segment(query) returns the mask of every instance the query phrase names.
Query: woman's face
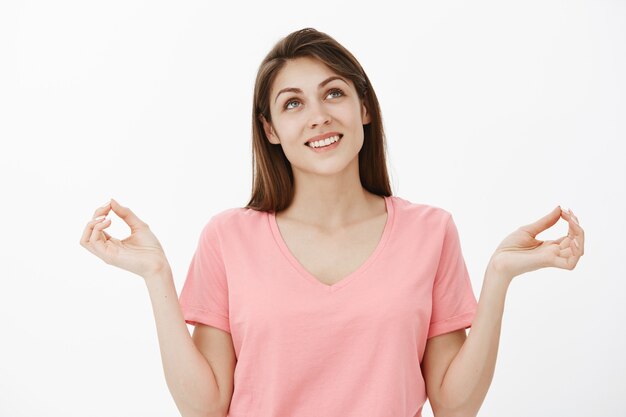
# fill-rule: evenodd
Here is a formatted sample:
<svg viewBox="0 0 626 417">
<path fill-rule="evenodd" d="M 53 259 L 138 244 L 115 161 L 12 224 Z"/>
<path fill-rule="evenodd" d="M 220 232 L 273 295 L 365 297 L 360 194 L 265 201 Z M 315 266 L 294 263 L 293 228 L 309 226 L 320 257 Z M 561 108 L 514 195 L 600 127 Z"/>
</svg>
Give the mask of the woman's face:
<svg viewBox="0 0 626 417">
<path fill-rule="evenodd" d="M 281 69 L 275 79 L 270 92 L 270 110 L 272 118 L 272 126 L 262 118 L 265 132 L 271 144 L 280 144 L 294 171 L 298 170 L 320 174 L 332 174 L 342 171 L 353 162 L 358 163 L 358 153 L 363 145 L 364 135 L 363 125 L 370 123 L 370 118 L 365 106 L 360 103 L 353 81 L 345 77 L 340 77 L 320 61 L 309 57 L 302 57 L 290 61 Z M 333 132 L 339 133 L 342 137 L 333 149 L 327 149 L 319 152 L 304 143 L 319 135 Z M 282 91 L 285 89 L 299 89 L 300 91 Z M 331 76 L 339 78 L 328 81 Z"/>
</svg>

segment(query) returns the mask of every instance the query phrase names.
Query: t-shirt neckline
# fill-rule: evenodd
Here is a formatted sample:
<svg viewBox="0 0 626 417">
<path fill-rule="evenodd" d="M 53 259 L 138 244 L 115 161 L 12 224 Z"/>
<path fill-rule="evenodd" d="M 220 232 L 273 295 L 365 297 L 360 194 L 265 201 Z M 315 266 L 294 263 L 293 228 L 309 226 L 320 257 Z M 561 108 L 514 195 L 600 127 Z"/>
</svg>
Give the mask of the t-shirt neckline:
<svg viewBox="0 0 626 417">
<path fill-rule="evenodd" d="M 268 212 L 268 218 L 271 230 L 275 241 L 283 254 L 301 276 L 326 292 L 333 292 L 344 287 L 362 275 L 371 264 L 372 264 L 382 251 L 390 237 L 395 215 L 395 208 L 393 202 L 393 196 L 383 196 L 385 202 L 387 213 L 387 219 L 380 239 L 375 249 L 366 260 L 355 270 L 334 284 L 330 285 L 324 283 L 319 280 L 308 271 L 304 267 L 292 253 L 286 244 L 281 234 L 277 224 L 275 211 Z"/>
</svg>

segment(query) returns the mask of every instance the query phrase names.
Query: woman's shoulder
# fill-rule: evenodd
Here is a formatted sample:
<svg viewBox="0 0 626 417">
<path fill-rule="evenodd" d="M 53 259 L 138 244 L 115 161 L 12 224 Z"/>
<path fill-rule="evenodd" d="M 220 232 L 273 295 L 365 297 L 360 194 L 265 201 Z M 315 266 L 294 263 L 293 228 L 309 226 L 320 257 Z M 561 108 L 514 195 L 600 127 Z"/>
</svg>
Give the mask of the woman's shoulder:
<svg viewBox="0 0 626 417">
<path fill-rule="evenodd" d="M 394 206 L 396 214 L 396 222 L 400 224 L 400 228 L 411 233 L 425 233 L 429 236 L 441 235 L 442 237 L 449 230 L 450 224 L 454 222 L 451 212 L 448 210 L 436 205 L 422 202 L 415 202 L 399 197 L 393 197 Z"/>
<path fill-rule="evenodd" d="M 258 223 L 266 221 L 267 217 L 267 212 L 252 209 L 244 207 L 230 207 L 232 208 L 221 209 L 210 216 L 207 224 L 221 229 L 244 228 L 249 228 Z"/>
<path fill-rule="evenodd" d="M 439 206 L 423 202 L 416 202 L 397 196 L 392 196 L 394 207 L 399 215 L 408 215 L 409 217 L 432 218 L 434 217 L 439 218 L 445 218 L 452 215 L 449 211 Z"/>
</svg>

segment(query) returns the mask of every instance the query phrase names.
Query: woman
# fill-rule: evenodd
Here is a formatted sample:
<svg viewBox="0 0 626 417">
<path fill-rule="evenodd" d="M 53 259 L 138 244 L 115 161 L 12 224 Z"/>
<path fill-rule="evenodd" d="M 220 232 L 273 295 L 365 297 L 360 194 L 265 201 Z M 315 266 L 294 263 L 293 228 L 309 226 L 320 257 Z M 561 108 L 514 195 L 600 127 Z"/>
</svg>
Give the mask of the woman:
<svg viewBox="0 0 626 417">
<path fill-rule="evenodd" d="M 583 253 L 584 233 L 573 213 L 556 208 L 536 222 L 518 228 L 499 245 L 487 266 L 479 303 L 475 300 L 453 216 L 442 208 L 411 202 L 391 194 L 386 167 L 384 134 L 378 101 L 367 76 L 353 55 L 327 34 L 308 28 L 290 34 L 275 45 L 259 67 L 254 94 L 253 125 L 253 190 L 249 205 L 225 210 L 211 217 L 202 232 L 178 300 L 170 268 L 161 246 L 144 221 L 114 200 L 97 210 L 85 230 L 80 244 L 108 263 L 143 276 L 151 298 L 167 383 L 182 416 L 419 416 L 427 397 L 436 416 L 476 415 L 485 397 L 494 372 L 506 291 L 513 277 L 544 267 L 573 269 Z M 131 236 L 121 241 L 104 232 L 111 222 L 103 218 L 112 210 L 131 227 Z M 535 240 L 537 234 L 555 224 L 562 216 L 569 224 L 569 235 L 554 241 Z M 185 323 L 196 326 L 191 337 Z"/>
</svg>

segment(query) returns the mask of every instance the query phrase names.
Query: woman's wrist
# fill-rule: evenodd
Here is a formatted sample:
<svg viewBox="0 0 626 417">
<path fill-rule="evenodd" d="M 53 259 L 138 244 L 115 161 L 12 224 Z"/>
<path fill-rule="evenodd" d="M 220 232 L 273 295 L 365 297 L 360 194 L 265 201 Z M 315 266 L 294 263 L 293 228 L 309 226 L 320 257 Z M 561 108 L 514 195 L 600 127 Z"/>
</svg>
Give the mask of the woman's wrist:
<svg viewBox="0 0 626 417">
<path fill-rule="evenodd" d="M 148 273 L 142 275 L 146 284 L 150 284 L 151 282 L 158 281 L 165 281 L 173 279 L 172 272 L 170 265 L 166 262 L 160 267 Z"/>
<path fill-rule="evenodd" d="M 485 279 L 494 280 L 504 282 L 508 285 L 510 284 L 514 277 L 509 274 L 503 272 L 498 268 L 497 263 L 493 261 L 493 255 L 488 264 L 485 273 Z"/>
</svg>

